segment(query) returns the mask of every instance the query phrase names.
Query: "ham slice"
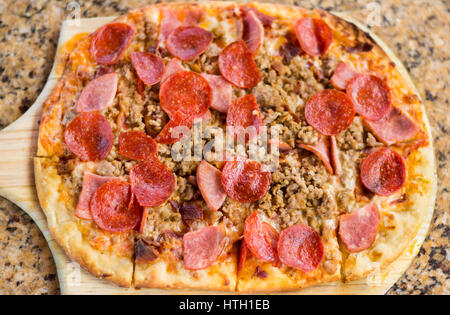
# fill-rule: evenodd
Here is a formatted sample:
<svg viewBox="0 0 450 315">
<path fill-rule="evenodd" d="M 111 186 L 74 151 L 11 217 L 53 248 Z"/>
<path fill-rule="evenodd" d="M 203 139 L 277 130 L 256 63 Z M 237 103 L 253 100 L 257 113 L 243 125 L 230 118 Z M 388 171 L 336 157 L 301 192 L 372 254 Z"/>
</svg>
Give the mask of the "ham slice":
<svg viewBox="0 0 450 315">
<path fill-rule="evenodd" d="M 114 98 L 116 94 L 118 81 L 118 74 L 114 72 L 112 73 L 105 74 L 89 82 L 83 89 L 77 101 L 75 108 L 76 112 L 83 112 L 100 111 L 105 109 L 110 106 L 113 102 Z"/>
<path fill-rule="evenodd" d="M 158 46 L 164 43 L 168 36 L 177 28 L 181 26 L 194 26 L 198 24 L 203 14 L 203 11 L 199 9 L 190 9 L 192 10 L 184 9 L 179 10 L 167 8 L 163 8 L 161 11 L 162 16 L 161 20 L 159 37 L 158 38 Z"/>
<path fill-rule="evenodd" d="M 338 149 L 336 140 L 335 136 L 331 136 L 330 139 L 330 147 L 331 159 L 331 163 L 333 167 L 334 171 L 334 174 L 339 175 L 342 173 L 342 169 L 339 156 L 339 149 Z"/>
<path fill-rule="evenodd" d="M 261 22 L 257 17 L 255 12 L 250 10 L 245 13 L 243 20 L 243 27 L 244 25 L 243 34 L 243 39 L 251 53 L 254 55 L 257 53 L 264 39 L 264 28 Z"/>
<path fill-rule="evenodd" d="M 185 70 L 182 65 L 180 60 L 175 58 L 172 58 L 167 64 L 165 67 L 165 70 L 161 78 L 161 84 L 169 77 L 173 74 L 174 74 L 178 72 L 185 71 Z"/>
<path fill-rule="evenodd" d="M 222 229 L 217 226 L 209 226 L 196 231 L 184 234 L 183 239 L 183 245 L 184 267 L 189 270 L 199 270 L 208 268 L 218 259 L 222 252 L 226 241 L 226 236 Z"/>
<path fill-rule="evenodd" d="M 211 87 L 212 91 L 212 100 L 211 107 L 219 112 L 226 113 L 232 101 L 232 85 L 227 81 L 220 75 L 214 75 L 202 73 L 201 75 L 207 80 Z"/>
<path fill-rule="evenodd" d="M 355 71 L 348 65 L 344 62 L 340 62 L 336 68 L 330 80 L 333 86 L 338 89 L 345 90 L 349 81 L 358 75 L 359 74 Z"/>
<path fill-rule="evenodd" d="M 391 107 L 391 108 L 385 116 L 379 120 L 369 120 L 365 119 L 363 120 L 365 124 L 371 131 L 375 136 L 380 141 L 387 145 L 390 145 L 401 142 L 406 142 L 412 140 L 418 132 L 419 130 L 418 126 L 405 114 L 395 107 Z"/>
<path fill-rule="evenodd" d="M 330 142 L 329 137 L 321 135 L 320 134 L 318 141 L 315 143 L 310 145 L 308 144 L 301 144 L 299 145 L 300 147 L 313 153 L 322 161 L 325 167 L 329 173 L 333 174 L 333 169 L 331 165 L 330 156 Z"/>
<path fill-rule="evenodd" d="M 84 174 L 81 193 L 80 194 L 75 214 L 79 218 L 87 220 L 91 220 L 92 218 L 90 211 L 90 202 L 92 197 L 99 187 L 108 182 L 116 178 L 114 177 L 109 177 L 96 175 L 89 172 L 85 172 Z"/>
<path fill-rule="evenodd" d="M 356 210 L 351 213 L 340 216 L 339 221 L 339 236 L 349 252 L 359 252 L 368 248 L 372 245 L 376 238 L 378 227 L 380 220 L 380 214 L 377 205 L 373 203 L 371 203 L 362 208 Z"/>
<path fill-rule="evenodd" d="M 217 169 L 213 166 L 204 160 L 198 165 L 196 178 L 199 189 L 206 203 L 211 210 L 217 211 L 222 205 L 226 198 L 226 194 L 222 186 L 221 181 L 222 173 Z"/>
</svg>

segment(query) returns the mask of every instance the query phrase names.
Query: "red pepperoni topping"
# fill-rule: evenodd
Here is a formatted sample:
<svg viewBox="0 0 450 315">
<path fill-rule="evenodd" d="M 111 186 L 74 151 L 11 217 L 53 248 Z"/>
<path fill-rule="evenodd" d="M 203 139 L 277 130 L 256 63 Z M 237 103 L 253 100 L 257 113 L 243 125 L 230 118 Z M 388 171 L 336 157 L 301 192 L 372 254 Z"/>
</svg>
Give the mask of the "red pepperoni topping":
<svg viewBox="0 0 450 315">
<path fill-rule="evenodd" d="M 89 112 L 81 114 L 72 120 L 68 125 L 64 133 L 65 143 L 73 153 L 83 161 L 96 161 L 104 159 L 109 153 L 113 144 L 113 133 L 107 119 L 97 112 Z"/>
<path fill-rule="evenodd" d="M 132 196 L 129 183 L 118 180 L 112 180 L 99 187 L 93 196 L 90 204 L 90 208 L 92 216 L 97 225 L 103 230 L 111 232 L 124 232 L 132 230 L 138 225 L 141 219 L 141 215 L 142 209 L 133 205 L 132 200 Z"/>
<path fill-rule="evenodd" d="M 147 52 L 135 52 L 130 54 L 132 64 L 140 80 L 147 85 L 153 85 L 159 82 L 163 75 L 165 66 L 163 60 L 159 57 L 151 53 Z"/>
<path fill-rule="evenodd" d="M 305 107 L 305 119 L 311 126 L 322 134 L 330 136 L 336 135 L 348 128 L 348 126 L 352 123 L 355 113 L 353 106 L 351 101 L 345 93 L 335 90 L 323 90 L 316 93 L 310 97 Z"/>
<path fill-rule="evenodd" d="M 242 88 L 251 88 L 257 85 L 262 80 L 262 76 L 258 69 L 250 51 L 247 47 L 244 41 L 240 40 L 230 44 L 222 50 L 219 56 L 218 63 L 220 71 L 223 77 L 235 86 Z"/>
<path fill-rule="evenodd" d="M 353 102 L 355 111 L 364 118 L 371 120 L 377 120 L 383 118 L 387 113 L 391 106 L 389 91 L 389 88 L 383 80 L 373 75 L 365 74 L 361 74 L 350 80 L 346 88 L 347 94 Z"/>
<path fill-rule="evenodd" d="M 213 39 L 212 33 L 202 28 L 195 26 L 180 26 L 170 33 L 166 41 L 166 47 L 171 54 L 176 57 L 180 59 L 185 61 L 189 61 L 194 59 L 201 55 L 207 49 L 211 43 Z"/>
<path fill-rule="evenodd" d="M 190 133 L 190 129 L 192 126 L 192 119 L 186 117 L 180 112 L 176 112 L 174 116 L 170 120 L 164 127 L 155 139 L 157 143 L 166 144 L 172 144 L 178 141 Z"/>
<path fill-rule="evenodd" d="M 255 55 L 258 51 L 264 39 L 264 28 L 261 22 L 257 17 L 255 12 L 250 10 L 244 15 L 243 22 L 244 29 L 243 30 L 243 36 L 242 38 L 246 44 L 251 53 Z"/>
<path fill-rule="evenodd" d="M 235 157 L 234 159 L 225 163 L 222 172 L 222 186 L 229 197 L 240 202 L 252 202 L 261 199 L 267 192 L 269 188 L 271 180 L 271 176 L 270 172 L 264 170 L 264 166 L 258 162 L 239 157 Z"/>
<path fill-rule="evenodd" d="M 161 107 L 171 118 L 178 112 L 184 117 L 194 118 L 203 116 L 208 110 L 212 101 L 212 91 L 210 86 L 206 80 L 199 74 L 187 71 L 183 71 L 175 73 L 166 79 L 161 86 L 159 95 Z"/>
<path fill-rule="evenodd" d="M 120 58 L 122 54 L 130 44 L 134 36 L 135 32 L 134 28 L 127 24 L 118 22 L 105 25 L 97 30 L 93 35 L 90 48 L 90 53 L 96 62 L 103 64 L 115 64 Z"/>
<path fill-rule="evenodd" d="M 351 213 L 340 216 L 339 221 L 339 236 L 349 252 L 359 252 L 368 248 L 372 245 L 376 238 L 378 227 L 380 220 L 380 214 L 376 204 L 372 203 Z"/>
<path fill-rule="evenodd" d="M 131 131 L 128 131 L 120 134 L 119 139 L 119 153 L 124 156 L 128 158 L 137 160 L 144 161 L 148 159 L 155 159 L 157 156 L 157 144 L 155 140 L 145 134 L 145 132 L 135 130 Z"/>
<path fill-rule="evenodd" d="M 324 54 L 333 41 L 333 37 L 331 28 L 323 21 L 319 19 L 307 18 L 301 18 L 296 22 L 295 27 L 296 35 L 300 45 L 303 50 L 308 54 L 312 56 L 320 56 Z"/>
<path fill-rule="evenodd" d="M 334 71 L 334 72 L 330 80 L 330 81 L 334 87 L 338 89 L 345 90 L 348 84 L 352 79 L 358 75 L 359 74 L 355 71 L 348 65 L 344 62 L 340 62 Z"/>
<path fill-rule="evenodd" d="M 238 141 L 242 144 L 245 136 L 245 142 L 247 142 L 258 135 L 263 124 L 260 109 L 255 96 L 252 94 L 247 94 L 235 100 L 228 108 L 226 122 L 227 126 L 235 127 L 233 131 Z"/>
<path fill-rule="evenodd" d="M 152 207 L 160 205 L 166 201 L 169 198 L 173 191 L 175 186 L 175 176 L 166 165 L 156 160 L 150 159 L 133 167 L 130 172 L 129 178 L 132 191 L 136 197 L 140 205 L 146 207 Z"/>
<path fill-rule="evenodd" d="M 118 74 L 113 72 L 113 73 L 104 74 L 89 82 L 83 89 L 81 94 L 77 101 L 75 108 L 75 112 L 80 112 L 99 111 L 103 110 L 110 106 L 113 102 L 114 98 L 116 94 L 118 81 Z"/>
<path fill-rule="evenodd" d="M 361 180 L 364 186 L 375 194 L 383 196 L 389 196 L 401 188 L 404 184 L 406 180 L 406 167 L 405 162 L 402 156 L 393 150 L 383 147 L 372 152 L 365 158 L 361 164 L 360 172 Z"/>
<path fill-rule="evenodd" d="M 100 176 L 89 172 L 85 172 L 83 178 L 82 189 L 78 201 L 75 214 L 78 217 L 82 219 L 88 220 L 92 219 L 90 211 L 90 202 L 94 194 L 98 188 L 107 182 L 116 178 L 112 177 Z"/>
<path fill-rule="evenodd" d="M 276 231 L 271 225 L 265 223 L 261 220 L 257 211 L 255 211 L 245 220 L 244 231 L 244 237 L 245 243 L 247 247 L 254 256 L 261 260 L 269 262 L 274 262 L 278 261 L 277 250 L 278 233 Z"/>
<path fill-rule="evenodd" d="M 196 231 L 184 234 L 183 239 L 183 246 L 184 268 L 190 270 L 199 270 L 208 268 L 218 259 L 222 252 L 226 241 L 225 235 L 222 229 L 216 226 L 209 226 Z"/>
<path fill-rule="evenodd" d="M 203 159 L 197 168 L 196 177 L 197 184 L 200 191 L 206 203 L 211 210 L 217 211 L 222 205 L 226 198 L 226 194 L 222 187 L 221 180 L 221 171 L 217 169 L 213 166 L 204 160 Z"/>
<path fill-rule="evenodd" d="M 319 233 L 307 225 L 299 224 L 288 227 L 282 231 L 279 238 L 277 247 L 279 258 L 283 264 L 293 268 L 298 269 L 304 272 L 309 272 L 315 270 L 323 259 L 324 253 L 324 247 Z"/>
</svg>

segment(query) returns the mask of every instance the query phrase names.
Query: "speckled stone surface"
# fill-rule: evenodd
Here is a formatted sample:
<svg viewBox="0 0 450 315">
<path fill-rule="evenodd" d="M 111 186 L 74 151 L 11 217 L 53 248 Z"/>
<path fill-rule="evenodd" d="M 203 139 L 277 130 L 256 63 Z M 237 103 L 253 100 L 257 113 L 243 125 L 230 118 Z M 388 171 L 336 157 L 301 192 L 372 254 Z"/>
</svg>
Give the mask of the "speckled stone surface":
<svg viewBox="0 0 450 315">
<path fill-rule="evenodd" d="M 387 294 L 450 294 L 450 284 L 449 242 L 450 236 L 449 212 L 450 198 L 450 170 L 448 158 L 450 154 L 450 112 L 449 100 L 450 56 L 448 50 L 450 22 L 450 4 L 447 0 L 371 1 L 355 0 L 291 1 L 276 1 L 308 7 L 318 7 L 333 11 L 345 11 L 362 23 L 370 25 L 374 32 L 382 38 L 405 64 L 422 97 L 431 122 L 437 161 L 437 173 L 439 182 L 436 206 L 429 233 L 418 256 L 399 281 L 389 290 Z M 61 22 L 73 12 L 67 5 L 75 1 L 43 0 L 23 1 L 2 0 L 0 4 L 0 128 L 4 127 L 19 117 L 34 101 L 43 87 L 52 65 Z M 24 212 L 9 202 L 0 198 L 0 294 L 59 294 L 56 272 L 50 251 L 38 228 Z M 124 13 L 133 8 L 138 8 L 156 1 L 135 0 L 127 1 L 107 1 L 88 0 L 79 2 L 81 17 L 109 16 Z"/>
</svg>

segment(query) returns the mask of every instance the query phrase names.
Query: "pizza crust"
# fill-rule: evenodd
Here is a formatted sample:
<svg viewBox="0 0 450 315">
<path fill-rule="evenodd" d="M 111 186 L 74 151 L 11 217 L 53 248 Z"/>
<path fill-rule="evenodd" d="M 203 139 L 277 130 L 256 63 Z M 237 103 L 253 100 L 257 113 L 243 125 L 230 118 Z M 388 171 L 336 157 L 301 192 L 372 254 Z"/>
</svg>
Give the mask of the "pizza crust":
<svg viewBox="0 0 450 315">
<path fill-rule="evenodd" d="M 235 291 L 236 285 L 237 250 L 234 245 L 230 252 L 221 256 L 221 259 L 212 266 L 204 270 L 192 271 L 184 269 L 183 262 L 179 261 L 171 263 L 164 259 L 160 258 L 153 262 L 148 264 L 136 264 L 134 276 L 134 284 L 136 288 L 150 288 L 173 289 L 194 289 L 205 290 L 228 291 Z"/>
<path fill-rule="evenodd" d="M 62 141 L 63 128 L 61 121 L 62 114 L 68 107 L 61 103 L 65 93 L 72 93 L 71 89 L 64 91 L 73 81 L 67 68 L 65 74 L 44 106 L 39 136 L 37 156 L 47 158 L 35 158 L 35 174 L 36 186 L 40 202 L 48 221 L 49 228 L 53 236 L 71 258 L 99 278 L 103 278 L 125 287 L 130 287 L 134 275 L 134 285 L 138 288 L 195 289 L 233 291 L 237 288 L 241 292 L 268 292 L 292 290 L 321 283 L 342 279 L 348 281 L 362 278 L 374 271 L 383 269 L 400 256 L 409 246 L 434 204 L 436 184 L 433 149 L 429 123 L 420 101 L 407 106 L 399 101 L 395 105 L 404 110 L 417 122 L 426 133 L 428 145 L 419 149 L 407 158 L 408 179 L 402 191 L 387 199 L 375 198 L 380 207 L 383 222 L 376 240 L 372 247 L 359 253 L 348 254 L 342 244 L 343 262 L 339 256 L 336 273 L 325 273 L 322 267 L 306 275 L 299 272 L 292 274 L 292 270 L 276 268 L 269 264 L 258 262 L 251 257 L 237 279 L 237 249 L 233 248 L 232 254 L 227 256 L 208 269 L 194 272 L 188 271 L 181 266 L 176 268 L 177 272 L 173 273 L 168 263 L 159 258 L 152 264 L 134 266 L 132 255 L 120 257 L 111 252 L 95 250 L 84 237 L 72 208 L 61 201 L 64 191 L 55 187 L 62 187 L 62 181 L 49 157 L 57 156 L 65 149 Z M 335 30 L 346 31 L 374 45 L 372 52 L 377 58 L 381 58 L 385 68 L 390 69 L 392 61 L 396 65 L 390 74 L 400 83 L 396 88 L 400 94 L 406 92 L 418 95 L 405 69 L 383 42 L 360 25 L 354 27 L 355 21 L 345 22 L 350 18 L 343 16 L 339 17 L 316 9 L 313 14 L 321 17 Z M 201 2 L 203 3 L 165 4 L 147 7 L 116 19 L 132 21 L 133 17 L 142 14 L 155 21 L 160 19 L 158 8 L 164 7 L 171 8 L 189 7 L 193 6 L 205 8 L 209 13 L 220 8 L 239 6 L 229 2 Z M 250 3 L 263 13 L 289 20 L 309 15 L 309 11 L 296 7 L 278 4 Z M 257 264 L 270 275 L 264 280 L 253 275 Z M 390 202 L 402 194 L 406 194 L 408 202 L 391 206 Z M 90 41 L 89 37 L 80 42 L 75 52 Z M 360 72 L 366 69 L 358 67 L 358 62 L 342 59 L 347 62 L 351 62 Z M 332 248 L 337 246 L 337 240 L 335 236 Z M 339 45 L 333 42 L 330 50 Z M 342 47 L 335 50 L 337 54 Z M 70 99 L 77 98 L 73 94 Z"/>
<path fill-rule="evenodd" d="M 134 263 L 132 257 L 132 253 L 124 256 L 119 256 L 109 251 L 100 251 L 94 248 L 83 235 L 79 223 L 80 219 L 76 218 L 74 214 L 75 210 L 73 206 L 65 200 L 64 195 L 65 193 L 61 178 L 58 174 L 50 159 L 44 158 L 35 158 L 34 163 L 35 181 L 37 193 L 41 207 L 46 216 L 49 229 L 53 237 L 64 250 L 68 256 L 97 277 L 103 279 L 110 281 L 120 286 L 127 287 L 131 287 L 133 274 L 133 269 Z"/>
</svg>

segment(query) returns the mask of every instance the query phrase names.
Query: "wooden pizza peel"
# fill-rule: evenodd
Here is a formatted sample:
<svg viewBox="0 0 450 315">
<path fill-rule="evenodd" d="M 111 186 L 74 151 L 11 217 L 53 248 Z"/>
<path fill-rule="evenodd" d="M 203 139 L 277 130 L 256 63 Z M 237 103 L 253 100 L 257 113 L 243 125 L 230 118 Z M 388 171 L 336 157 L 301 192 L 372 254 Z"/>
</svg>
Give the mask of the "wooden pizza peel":
<svg viewBox="0 0 450 315">
<path fill-rule="evenodd" d="M 76 35 L 84 33 L 91 33 L 99 27 L 111 21 L 115 17 L 105 17 L 66 21 L 62 23 L 54 65 L 43 90 L 34 103 L 19 119 L 0 132 L 0 195 L 14 203 L 26 212 L 39 227 L 48 243 L 54 257 L 57 269 L 60 288 L 62 294 L 191 294 L 220 293 L 224 292 L 198 291 L 186 291 L 180 290 L 172 291 L 157 289 L 125 289 L 95 277 L 70 260 L 51 235 L 48 229 L 45 216 L 40 207 L 35 188 L 33 166 L 33 160 L 36 155 L 39 123 L 43 104 L 54 88 L 62 73 L 62 65 L 58 62 L 68 41 Z M 327 283 L 288 294 L 383 294 L 400 278 L 418 252 L 428 231 L 434 208 L 434 197 L 430 201 L 426 218 L 422 223 L 418 233 L 409 246 L 399 258 L 386 269 L 374 272 L 365 279 L 346 283 Z M 383 47 L 402 72 L 409 79 L 403 66 L 398 62 L 394 55 L 380 39 L 371 34 L 372 38 Z M 350 18 L 341 14 L 336 14 L 355 24 L 363 30 L 369 33 L 367 29 Z M 434 178 L 434 196 L 436 189 L 436 178 Z"/>
</svg>

